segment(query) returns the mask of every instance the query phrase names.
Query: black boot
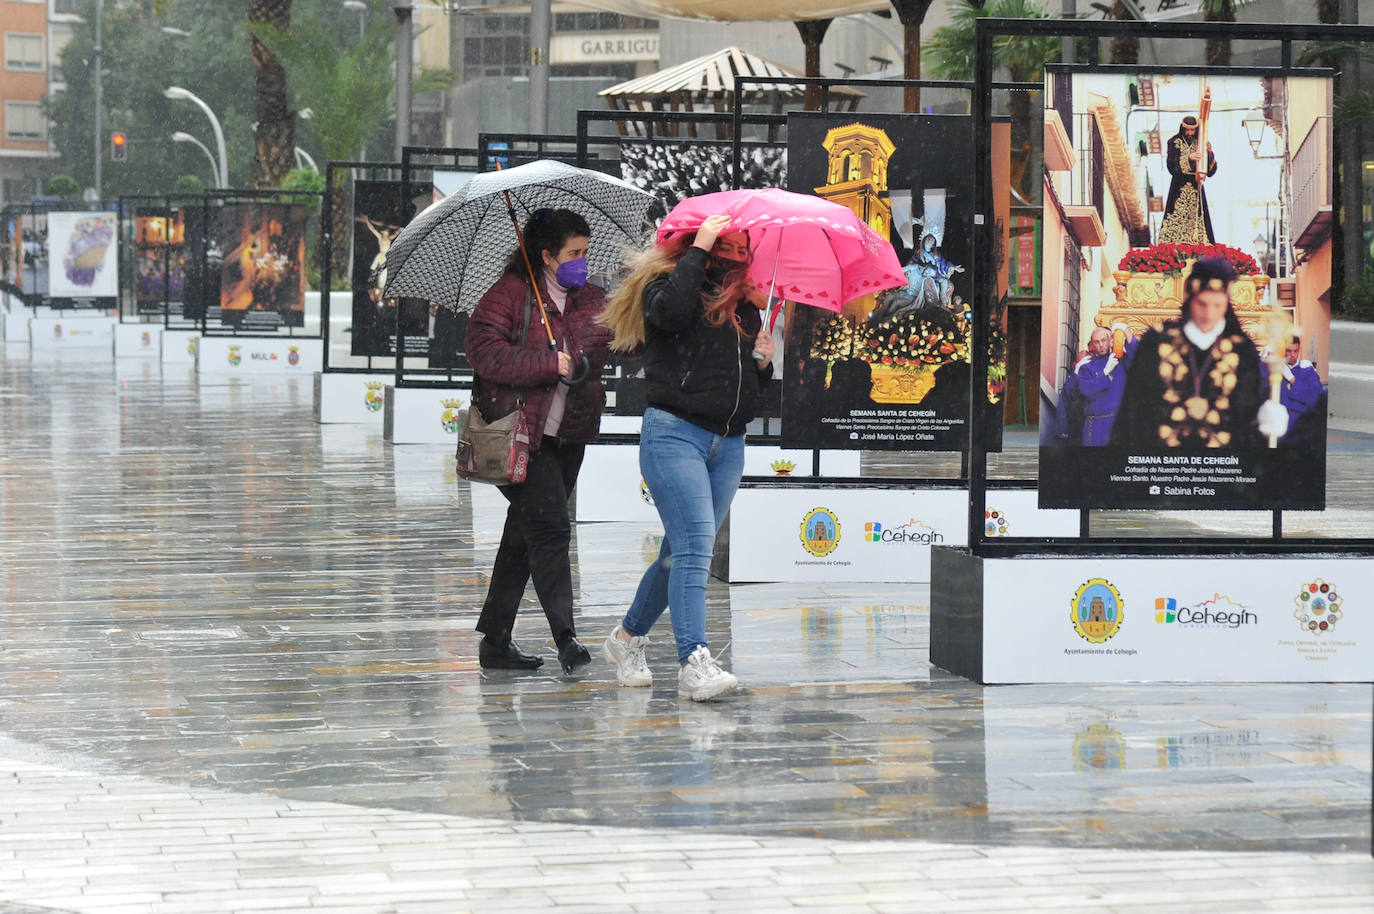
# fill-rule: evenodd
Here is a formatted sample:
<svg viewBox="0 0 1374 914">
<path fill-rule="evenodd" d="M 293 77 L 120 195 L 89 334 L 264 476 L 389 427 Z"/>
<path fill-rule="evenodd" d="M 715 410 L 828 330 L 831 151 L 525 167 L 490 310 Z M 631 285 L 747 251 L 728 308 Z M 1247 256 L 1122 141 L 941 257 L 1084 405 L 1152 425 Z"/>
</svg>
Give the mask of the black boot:
<svg viewBox="0 0 1374 914">
<path fill-rule="evenodd" d="M 522 651 L 513 640 L 507 641 L 503 646 L 485 636 L 479 644 L 479 665 L 484 669 L 531 670 L 539 668 L 543 663 L 543 658 Z"/>
<path fill-rule="evenodd" d="M 591 659 L 590 653 L 586 647 L 580 643 L 574 635 L 568 634 L 558 639 L 558 657 L 564 673 L 571 674 L 577 669 L 590 663 Z"/>
</svg>

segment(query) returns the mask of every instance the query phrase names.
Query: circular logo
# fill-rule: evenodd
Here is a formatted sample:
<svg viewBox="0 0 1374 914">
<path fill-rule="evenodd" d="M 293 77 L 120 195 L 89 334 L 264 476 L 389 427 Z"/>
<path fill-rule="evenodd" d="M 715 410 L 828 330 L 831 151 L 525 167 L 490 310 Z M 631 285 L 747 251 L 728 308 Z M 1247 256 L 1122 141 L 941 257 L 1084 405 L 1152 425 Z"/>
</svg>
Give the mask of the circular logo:
<svg viewBox="0 0 1374 914">
<path fill-rule="evenodd" d="M 1343 615 L 1343 599 L 1334 585 L 1318 577 L 1302 587 L 1294 599 L 1295 607 L 1294 616 L 1302 630 L 1315 635 L 1321 635 L 1332 630 Z"/>
<path fill-rule="evenodd" d="M 985 513 L 985 535 L 989 537 L 1004 536 L 1008 535 L 1009 527 L 1009 522 L 1005 512 L 989 508 Z"/>
<path fill-rule="evenodd" d="M 1072 618 L 1075 630 L 1081 637 L 1092 643 L 1102 643 L 1113 637 L 1119 632 L 1124 616 L 1124 603 L 1118 590 L 1104 578 L 1093 578 L 1084 583 L 1076 592 L 1072 604 Z"/>
<path fill-rule="evenodd" d="M 800 537 L 804 549 L 813 556 L 822 557 L 832 553 L 838 546 L 841 534 L 840 524 L 835 513 L 824 507 L 816 507 L 806 514 L 800 526 Z"/>
<path fill-rule="evenodd" d="M 299 364 L 301 358 L 298 350 L 293 346 L 289 351 L 287 359 L 288 363 L 294 366 Z"/>
</svg>

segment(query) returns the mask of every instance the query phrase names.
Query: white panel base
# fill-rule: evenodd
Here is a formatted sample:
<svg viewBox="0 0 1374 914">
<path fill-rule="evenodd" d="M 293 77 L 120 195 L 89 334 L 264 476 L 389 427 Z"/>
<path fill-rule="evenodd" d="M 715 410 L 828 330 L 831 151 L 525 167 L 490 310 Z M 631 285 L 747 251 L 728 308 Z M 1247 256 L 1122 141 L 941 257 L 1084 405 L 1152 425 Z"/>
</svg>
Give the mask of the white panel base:
<svg viewBox="0 0 1374 914">
<path fill-rule="evenodd" d="M 321 369 L 323 358 L 323 341 L 317 338 L 267 337 L 236 336 L 232 337 L 207 337 L 200 338 L 197 347 L 197 369 L 200 374 L 251 375 L 258 374 L 300 374 L 308 377 Z"/>
<path fill-rule="evenodd" d="M 115 330 L 114 353 L 116 358 L 146 358 L 159 359 L 161 352 L 161 337 L 164 328 L 160 324 L 144 323 L 118 323 Z"/>
<path fill-rule="evenodd" d="M 729 559 L 727 578 L 730 582 L 928 582 L 930 578 L 930 548 L 932 544 L 963 545 L 967 540 L 966 489 L 826 489 L 822 484 L 813 490 L 757 486 L 741 488 L 734 500 L 728 521 Z"/>
<path fill-rule="evenodd" d="M 575 500 L 575 518 L 576 522 L 629 521 L 659 523 L 659 517 L 644 485 L 638 462 L 639 447 L 635 444 L 593 444 L 588 446 L 578 477 Z M 612 417 L 602 416 L 602 428 L 604 432 L 607 419 L 622 420 L 630 417 Z"/>
<path fill-rule="evenodd" d="M 314 410 L 317 421 L 324 424 L 335 423 L 350 423 L 375 425 L 380 429 L 384 423 L 385 389 L 394 379 L 394 374 L 369 374 L 337 372 L 316 372 L 314 376 L 315 403 Z"/>
<path fill-rule="evenodd" d="M 1080 534 L 1080 512 L 1075 509 L 1048 509 L 1039 507 L 1036 489 L 989 489 L 985 495 L 985 524 L 984 535 L 990 538 L 1001 537 L 1076 537 Z"/>
<path fill-rule="evenodd" d="M 397 388 L 389 385 L 385 390 L 384 417 L 384 439 L 393 444 L 445 444 L 452 451 L 456 446 L 460 410 L 467 407 L 470 401 L 470 391 L 465 388 Z"/>
<path fill-rule="evenodd" d="M 31 345 L 34 350 L 55 350 L 75 348 L 102 348 L 111 353 L 118 319 L 97 314 L 74 316 L 69 312 L 66 316 L 54 317 L 34 317 L 29 320 L 29 330 Z"/>
<path fill-rule="evenodd" d="M 634 444 L 594 444 L 589 446 L 579 474 L 576 503 L 576 521 L 581 522 L 614 521 L 659 521 L 658 515 L 649 496 L 638 465 L 638 446 Z M 812 451 L 786 450 L 771 446 L 746 445 L 744 475 L 786 476 L 810 476 Z M 859 454 L 855 451 L 821 451 L 821 475 L 851 477 L 859 475 Z M 631 430 L 624 420 L 631 418 L 603 415 L 601 425 L 602 434 L 638 432 L 639 419 L 633 416 L 634 426 Z"/>
<path fill-rule="evenodd" d="M 161 362 L 166 363 L 185 364 L 194 366 L 200 337 L 199 331 L 172 330 L 166 329 L 162 332 L 160 344 Z"/>
<path fill-rule="evenodd" d="M 984 559 L 982 600 L 983 682 L 994 683 L 1134 682 L 1368 682 L 1374 665 L 1374 613 L 1368 612 L 1368 583 L 1374 580 L 1374 559 L 1324 555 L 1252 557 L 1101 557 Z M 1093 595 L 1101 598 L 1105 622 L 1081 623 L 1077 611 L 1081 590 L 1091 608 Z"/>
</svg>

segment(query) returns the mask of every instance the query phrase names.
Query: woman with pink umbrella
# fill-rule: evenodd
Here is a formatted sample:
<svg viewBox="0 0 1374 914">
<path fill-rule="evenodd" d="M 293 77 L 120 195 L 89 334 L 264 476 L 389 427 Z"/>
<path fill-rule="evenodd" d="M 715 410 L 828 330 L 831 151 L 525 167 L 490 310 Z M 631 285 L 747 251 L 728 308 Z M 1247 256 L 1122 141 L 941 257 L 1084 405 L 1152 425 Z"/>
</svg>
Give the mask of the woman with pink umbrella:
<svg viewBox="0 0 1374 914">
<path fill-rule="evenodd" d="M 653 682 L 645 657 L 646 636 L 666 608 L 670 613 L 680 665 L 678 694 L 696 701 L 710 700 L 737 688 L 737 680 L 711 656 L 706 639 L 706 587 L 714 540 L 741 480 L 744 460 L 744 428 L 753 417 L 759 391 L 772 376 L 773 337 L 764 331 L 758 307 L 751 299 L 750 240 L 744 231 L 730 231 L 733 216 L 715 213 L 690 230 L 666 237 L 639 256 L 600 319 L 615 334 L 611 347 L 623 352 L 642 348 L 647 400 L 640 436 L 640 467 L 664 526 L 664 539 L 659 555 L 643 575 L 630 608 L 603 644 L 603 654 L 615 667 L 620 685 L 646 687 Z"/>
</svg>

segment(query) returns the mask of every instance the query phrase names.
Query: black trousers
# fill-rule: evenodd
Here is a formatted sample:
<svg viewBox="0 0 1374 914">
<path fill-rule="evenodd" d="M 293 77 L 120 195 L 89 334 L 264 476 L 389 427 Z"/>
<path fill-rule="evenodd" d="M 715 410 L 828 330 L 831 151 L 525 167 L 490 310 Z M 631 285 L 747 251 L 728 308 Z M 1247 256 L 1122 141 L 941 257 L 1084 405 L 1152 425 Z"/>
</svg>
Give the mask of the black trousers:
<svg viewBox="0 0 1374 914">
<path fill-rule="evenodd" d="M 585 452 L 585 445 L 562 442 L 546 435 L 539 449 L 531 454 L 526 479 L 523 484 L 499 487 L 501 492 L 510 503 L 487 594 L 476 628 L 496 643 L 505 643 L 511 637 L 521 599 L 531 578 L 555 641 L 575 634 L 570 556 L 571 521 L 568 504 Z"/>
</svg>

